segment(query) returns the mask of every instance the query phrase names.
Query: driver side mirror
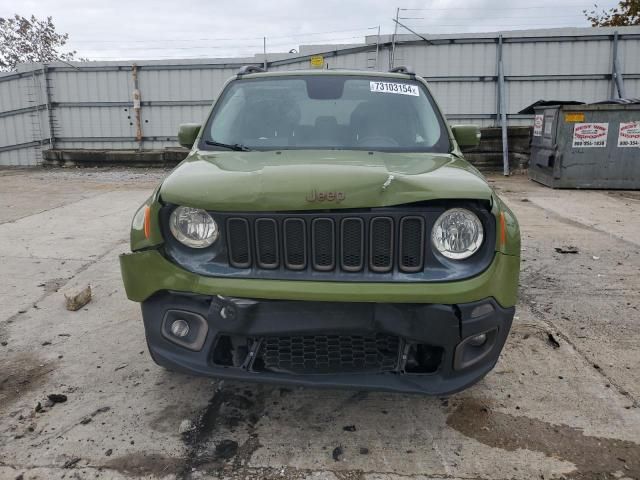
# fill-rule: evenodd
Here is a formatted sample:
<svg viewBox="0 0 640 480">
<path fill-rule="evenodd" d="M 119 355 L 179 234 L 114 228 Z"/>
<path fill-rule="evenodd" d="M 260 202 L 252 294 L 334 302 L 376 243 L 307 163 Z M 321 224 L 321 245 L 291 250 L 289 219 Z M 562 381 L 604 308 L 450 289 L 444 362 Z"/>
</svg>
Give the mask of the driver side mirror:
<svg viewBox="0 0 640 480">
<path fill-rule="evenodd" d="M 479 145 L 481 137 L 481 133 L 479 128 L 475 125 L 452 125 L 451 128 L 453 132 L 454 137 L 456 141 L 460 147 L 475 147 Z"/>
<path fill-rule="evenodd" d="M 180 124 L 178 132 L 178 143 L 182 146 L 191 149 L 199 133 L 201 126 L 200 124 L 190 123 L 185 124 Z"/>
</svg>

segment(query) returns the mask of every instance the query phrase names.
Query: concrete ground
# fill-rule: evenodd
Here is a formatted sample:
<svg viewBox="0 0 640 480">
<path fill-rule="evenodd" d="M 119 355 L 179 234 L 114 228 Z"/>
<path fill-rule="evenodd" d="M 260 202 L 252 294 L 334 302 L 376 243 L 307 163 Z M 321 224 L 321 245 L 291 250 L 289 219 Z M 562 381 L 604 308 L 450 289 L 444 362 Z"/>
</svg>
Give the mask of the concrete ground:
<svg viewBox="0 0 640 480">
<path fill-rule="evenodd" d="M 497 368 L 475 387 L 447 398 L 346 391 L 320 391 L 215 381 L 167 372 L 153 364 L 147 353 L 138 305 L 125 299 L 116 255 L 127 250 L 128 225 L 134 211 L 165 171 L 36 170 L 0 172 L 0 478 L 182 478 L 375 480 L 462 479 L 579 479 L 640 478 L 640 196 L 637 192 L 553 191 L 520 177 L 491 177 L 493 184 L 519 216 L 523 237 L 521 299 L 512 331 Z M 76 313 L 65 310 L 61 287 L 89 283 L 93 287 L 94 300 Z M 65 394 L 69 400 L 51 405 L 48 394 Z M 556 252 L 568 246 L 578 247 L 578 254 Z"/>
</svg>

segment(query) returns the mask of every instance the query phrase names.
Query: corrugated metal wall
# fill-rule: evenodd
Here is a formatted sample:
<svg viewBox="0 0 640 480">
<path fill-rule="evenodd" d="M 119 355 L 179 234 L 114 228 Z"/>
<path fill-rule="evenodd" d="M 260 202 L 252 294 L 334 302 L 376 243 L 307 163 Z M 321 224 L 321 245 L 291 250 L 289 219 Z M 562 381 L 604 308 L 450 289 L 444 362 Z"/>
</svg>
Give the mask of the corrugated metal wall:
<svg viewBox="0 0 640 480">
<path fill-rule="evenodd" d="M 529 125 L 531 117 L 516 113 L 539 99 L 596 101 L 611 98 L 614 32 L 618 32 L 618 56 L 628 97 L 640 97 L 640 26 L 619 28 L 534 30 L 483 34 L 444 35 L 429 36 L 430 44 L 413 35 L 398 35 L 394 42 L 392 36 L 368 37 L 362 45 L 342 47 L 323 52 L 328 68 L 371 69 L 387 70 L 392 54 L 394 65 L 412 65 L 417 73 L 427 79 L 438 101 L 451 122 L 472 122 L 484 127 L 497 124 L 497 61 L 499 46 L 498 37 L 502 34 L 502 54 L 505 72 L 506 100 L 509 125 Z M 134 88 L 131 62 L 101 62 L 24 66 L 19 72 L 0 75 L 0 165 L 35 165 L 41 162 L 42 150 L 53 146 L 57 149 L 158 149 L 175 146 L 175 137 L 178 124 L 192 121 L 202 121 L 224 83 L 245 63 L 262 64 L 262 57 L 240 59 L 227 59 L 137 62 L 139 89 L 141 93 L 141 112 L 142 142 L 137 141 L 132 99 Z M 309 55 L 268 55 L 270 70 L 305 69 L 309 67 Z"/>
</svg>

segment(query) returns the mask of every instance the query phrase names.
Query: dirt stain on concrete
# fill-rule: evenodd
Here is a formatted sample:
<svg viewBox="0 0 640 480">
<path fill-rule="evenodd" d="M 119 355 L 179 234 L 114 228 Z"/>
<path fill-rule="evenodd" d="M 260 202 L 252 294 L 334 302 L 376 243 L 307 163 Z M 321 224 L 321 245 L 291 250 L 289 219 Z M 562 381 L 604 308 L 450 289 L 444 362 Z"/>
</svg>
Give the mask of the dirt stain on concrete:
<svg viewBox="0 0 640 480">
<path fill-rule="evenodd" d="M 164 456 L 160 454 L 130 454 L 116 457 L 103 464 L 103 467 L 132 475 L 162 477 L 170 474 L 174 474 L 180 467 L 183 461 L 181 458 L 176 458 Z"/>
<path fill-rule="evenodd" d="M 477 399 L 467 398 L 447 417 L 447 424 L 461 433 L 486 445 L 510 451 L 521 449 L 541 452 L 545 455 L 573 463 L 577 469 L 566 477 L 573 479 L 609 479 L 618 478 L 621 472 L 625 477 L 640 478 L 640 445 L 629 441 L 584 435 L 581 429 L 563 425 L 557 425 L 526 417 L 507 414 L 490 410 L 487 406 Z"/>
<path fill-rule="evenodd" d="M 244 470 L 254 452 L 261 447 L 255 427 L 264 411 L 265 405 L 265 399 L 269 390 L 261 386 L 256 386 L 250 389 L 250 396 L 237 385 L 227 385 L 217 390 L 212 397 L 208 405 L 200 414 L 194 423 L 195 427 L 192 431 L 186 433 L 183 437 L 187 452 L 182 468 L 178 470 L 177 479 L 188 479 L 193 468 L 206 471 L 210 475 L 219 474 L 222 470 L 226 473 Z M 236 442 L 232 455 L 219 455 L 220 445 L 227 443 L 235 443 L 231 438 L 237 430 L 243 430 L 249 437 L 239 446 Z"/>
<path fill-rule="evenodd" d="M 181 420 L 192 417 L 196 408 L 187 402 L 183 402 L 180 404 L 169 404 L 156 413 L 150 421 L 149 426 L 154 430 L 163 433 L 172 433 L 178 431 Z"/>
<path fill-rule="evenodd" d="M 70 280 L 67 278 L 54 278 L 47 281 L 40 285 L 44 288 L 44 291 L 48 294 L 58 292 L 60 288 L 62 288 Z"/>
<path fill-rule="evenodd" d="M 34 390 L 43 385 L 51 372 L 55 370 L 56 366 L 54 363 L 47 363 L 32 353 L 24 352 L 12 354 L 10 358 L 0 360 L 0 409 L 13 403 L 22 397 L 27 393 Z"/>
</svg>

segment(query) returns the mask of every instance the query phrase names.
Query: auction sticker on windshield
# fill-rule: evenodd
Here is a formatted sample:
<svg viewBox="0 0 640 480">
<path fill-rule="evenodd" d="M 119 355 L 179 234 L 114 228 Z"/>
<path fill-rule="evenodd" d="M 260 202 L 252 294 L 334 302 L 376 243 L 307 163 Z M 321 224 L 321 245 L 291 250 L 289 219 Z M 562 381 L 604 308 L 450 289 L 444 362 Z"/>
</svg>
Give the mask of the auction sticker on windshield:
<svg viewBox="0 0 640 480">
<path fill-rule="evenodd" d="M 633 121 L 629 122 L 620 122 L 618 141 L 618 147 L 640 147 L 640 121 Z"/>
<path fill-rule="evenodd" d="M 419 89 L 416 85 L 412 85 L 403 83 L 388 82 L 374 81 L 370 81 L 370 91 L 373 92 L 392 93 L 406 95 L 419 96 Z"/>
<path fill-rule="evenodd" d="M 573 141 L 572 148 L 606 147 L 608 132 L 608 123 L 576 123 L 574 127 Z"/>
</svg>

